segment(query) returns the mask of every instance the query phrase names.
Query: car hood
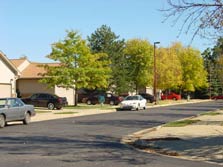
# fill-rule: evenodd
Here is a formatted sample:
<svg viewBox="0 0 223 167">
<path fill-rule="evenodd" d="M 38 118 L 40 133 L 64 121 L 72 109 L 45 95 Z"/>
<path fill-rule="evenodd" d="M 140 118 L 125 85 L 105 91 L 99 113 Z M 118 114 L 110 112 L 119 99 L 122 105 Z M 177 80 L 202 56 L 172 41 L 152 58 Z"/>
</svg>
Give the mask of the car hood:
<svg viewBox="0 0 223 167">
<path fill-rule="evenodd" d="M 138 103 L 140 101 L 138 100 L 125 100 L 120 103 L 122 104 L 131 104 Z"/>
</svg>

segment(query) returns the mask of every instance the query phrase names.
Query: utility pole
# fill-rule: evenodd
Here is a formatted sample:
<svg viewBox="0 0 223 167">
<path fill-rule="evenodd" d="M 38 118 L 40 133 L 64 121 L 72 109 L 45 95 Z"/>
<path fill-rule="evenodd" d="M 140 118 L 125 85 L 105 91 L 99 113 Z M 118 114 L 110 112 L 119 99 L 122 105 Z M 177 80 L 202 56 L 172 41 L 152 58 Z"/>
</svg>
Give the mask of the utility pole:
<svg viewBox="0 0 223 167">
<path fill-rule="evenodd" d="M 74 94 L 75 100 L 74 98 L 75 102 L 74 100 L 74 106 L 77 106 L 78 101 L 78 97 L 77 90 L 78 92 L 77 85 L 77 79 L 78 79 L 76 75 L 75 77 L 75 87 L 74 92 L 75 90 L 75 96 Z M 75 60 L 75 66 L 74 66 L 76 71 L 77 67 L 77 54 L 74 55 L 75 57 L 74 56 Z"/>
<path fill-rule="evenodd" d="M 157 89 L 156 91 L 157 85 L 157 77 L 156 62 L 156 44 L 160 44 L 160 42 L 154 42 L 154 80 L 153 87 L 153 91 L 155 102 L 156 105 L 157 103 Z"/>
</svg>

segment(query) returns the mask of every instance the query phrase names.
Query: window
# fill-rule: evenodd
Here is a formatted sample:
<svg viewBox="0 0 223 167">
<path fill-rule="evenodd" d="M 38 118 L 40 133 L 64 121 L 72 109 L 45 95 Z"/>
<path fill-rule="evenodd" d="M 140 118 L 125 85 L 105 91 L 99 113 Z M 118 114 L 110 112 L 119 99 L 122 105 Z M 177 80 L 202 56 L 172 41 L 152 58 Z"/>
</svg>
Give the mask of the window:
<svg viewBox="0 0 223 167">
<path fill-rule="evenodd" d="M 8 105 L 12 107 L 18 107 L 19 105 L 19 104 L 16 99 L 9 99 L 8 101 Z"/>
</svg>

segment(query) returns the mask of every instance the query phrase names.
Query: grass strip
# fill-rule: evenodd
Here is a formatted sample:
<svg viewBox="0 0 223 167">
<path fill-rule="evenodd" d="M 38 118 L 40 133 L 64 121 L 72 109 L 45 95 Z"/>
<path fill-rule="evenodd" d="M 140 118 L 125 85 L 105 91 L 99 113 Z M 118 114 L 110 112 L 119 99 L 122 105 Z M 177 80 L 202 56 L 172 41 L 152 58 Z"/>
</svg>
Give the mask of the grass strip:
<svg viewBox="0 0 223 167">
<path fill-rule="evenodd" d="M 103 109 L 104 110 L 109 109 L 107 110 L 111 109 L 115 109 L 117 106 L 106 105 L 102 105 L 102 106 L 99 104 L 93 105 L 89 105 L 79 104 L 76 106 L 65 106 L 64 109 Z"/>
<path fill-rule="evenodd" d="M 183 121 L 178 121 L 170 122 L 164 125 L 164 127 L 181 127 L 196 123 L 200 121 L 201 120 L 181 120 Z"/>
<path fill-rule="evenodd" d="M 79 112 L 56 112 L 58 113 L 53 113 L 56 114 L 74 114 Z"/>
<path fill-rule="evenodd" d="M 207 113 L 202 113 L 199 115 L 207 115 L 211 116 L 220 115 L 222 113 L 216 112 L 205 112 Z"/>
<path fill-rule="evenodd" d="M 44 110 L 35 110 L 35 112 L 39 114 L 44 113 L 50 113 L 52 111 Z"/>
</svg>

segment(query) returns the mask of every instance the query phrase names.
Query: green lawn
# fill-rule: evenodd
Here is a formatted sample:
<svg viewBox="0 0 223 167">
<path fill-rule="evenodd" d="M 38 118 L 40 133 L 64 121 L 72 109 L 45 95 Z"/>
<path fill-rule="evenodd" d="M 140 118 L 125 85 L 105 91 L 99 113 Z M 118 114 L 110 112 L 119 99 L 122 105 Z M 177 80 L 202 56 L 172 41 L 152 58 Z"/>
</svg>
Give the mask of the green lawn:
<svg viewBox="0 0 223 167">
<path fill-rule="evenodd" d="M 83 103 L 79 104 L 76 106 L 67 106 L 63 108 L 66 109 L 104 109 L 102 110 L 110 109 L 114 109 L 118 107 L 119 106 L 114 105 L 116 106 L 106 105 L 108 104 L 101 105 L 99 104 L 93 105 L 81 104 Z"/>
<path fill-rule="evenodd" d="M 57 113 L 53 113 L 56 114 L 74 114 L 79 112 L 59 112 Z"/>
<path fill-rule="evenodd" d="M 180 121 L 170 122 L 164 125 L 164 127 L 181 127 L 189 125 L 195 123 L 199 122 L 201 120 L 184 120 Z"/>
<path fill-rule="evenodd" d="M 201 115 L 207 115 L 211 116 L 220 115 L 221 113 L 213 111 L 214 112 L 209 112 L 199 114 Z"/>
<path fill-rule="evenodd" d="M 46 110 L 40 110 L 36 109 L 35 112 L 39 114 L 44 113 L 50 113 L 52 111 Z"/>
</svg>

